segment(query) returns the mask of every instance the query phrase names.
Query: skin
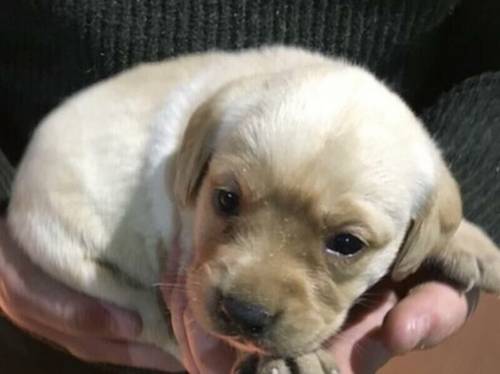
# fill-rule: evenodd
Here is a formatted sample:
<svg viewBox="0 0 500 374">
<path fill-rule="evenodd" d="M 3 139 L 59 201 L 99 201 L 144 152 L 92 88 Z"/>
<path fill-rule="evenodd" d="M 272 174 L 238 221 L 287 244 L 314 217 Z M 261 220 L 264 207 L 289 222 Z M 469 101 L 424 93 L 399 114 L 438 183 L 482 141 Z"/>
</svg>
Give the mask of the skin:
<svg viewBox="0 0 500 374">
<path fill-rule="evenodd" d="M 10 238 L 5 222 L 0 220 L 0 308 L 4 314 L 20 327 L 35 335 L 48 339 L 82 360 L 162 370 L 169 372 L 181 371 L 182 367 L 177 360 L 154 347 L 134 342 L 141 329 L 141 320 L 137 314 L 76 292 L 55 281 L 32 264 Z M 335 357 L 343 374 L 356 374 L 371 373 L 385 364 L 391 357 L 416 349 L 431 347 L 441 342 L 461 327 L 477 300 L 478 292 L 473 291 L 466 295 L 458 292 L 451 285 L 427 279 L 424 275 L 419 275 L 402 285 L 396 285 L 388 281 L 383 281 L 368 292 L 361 311 L 356 312 L 341 334 L 327 343 L 328 348 Z M 233 349 L 205 333 L 194 321 L 182 286 L 164 291 L 175 321 L 177 338 L 180 342 L 185 366 L 193 373 L 215 374 L 228 371 L 236 359 Z"/>
<path fill-rule="evenodd" d="M 440 282 L 429 280 L 427 274 L 418 274 L 404 284 L 399 286 L 385 279 L 366 293 L 370 296 L 358 310 L 354 310 L 354 316 L 338 336 L 326 343 L 327 348 L 335 357 L 342 374 L 365 374 L 373 373 L 393 357 L 417 349 L 430 348 L 441 342 L 458 330 L 464 323 L 477 301 L 479 293 L 476 289 L 465 295 L 457 291 L 450 285 Z M 174 325 L 184 324 L 185 329 L 177 328 L 176 335 L 181 337 L 181 346 L 191 348 L 183 350 L 185 366 L 193 373 L 214 374 L 228 372 L 236 360 L 234 352 L 223 343 L 204 333 L 200 326 L 193 322 L 193 315 L 187 304 L 185 292 L 177 287 L 170 293 L 166 293 L 174 307 L 173 314 L 178 320 Z M 210 360 L 203 359 L 210 356 Z"/>
<path fill-rule="evenodd" d="M 141 330 L 141 319 L 137 314 L 79 293 L 52 279 L 32 263 L 13 242 L 7 231 L 5 221 L 0 220 L 0 310 L 20 327 L 37 336 L 46 338 L 82 360 L 156 369 L 173 372 L 182 370 L 182 366 L 176 360 L 157 348 L 134 342 Z"/>
</svg>

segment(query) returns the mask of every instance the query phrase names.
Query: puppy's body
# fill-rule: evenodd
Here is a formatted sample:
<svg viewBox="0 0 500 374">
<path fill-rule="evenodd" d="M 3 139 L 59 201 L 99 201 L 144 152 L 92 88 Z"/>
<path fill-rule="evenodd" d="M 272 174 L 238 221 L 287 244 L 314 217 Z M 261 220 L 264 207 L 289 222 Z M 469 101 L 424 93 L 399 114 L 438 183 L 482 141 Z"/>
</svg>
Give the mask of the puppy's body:
<svg viewBox="0 0 500 374">
<path fill-rule="evenodd" d="M 138 309 L 145 320 L 144 340 L 153 342 L 172 351 L 171 342 L 158 302 L 154 285 L 159 282 L 162 262 L 180 225 L 171 189 L 167 184 L 168 172 L 164 168 L 178 150 L 186 126 L 193 112 L 218 89 L 229 81 L 253 74 L 268 73 L 303 65 L 328 63 L 324 58 L 299 51 L 279 48 L 261 52 L 256 51 L 237 54 L 216 53 L 183 57 L 165 62 L 143 65 L 97 84 L 70 98 L 42 122 L 35 133 L 17 174 L 9 211 L 9 225 L 13 233 L 33 260 L 54 277 L 79 290 L 129 308 Z"/>
<path fill-rule="evenodd" d="M 297 49 L 276 47 L 237 53 L 212 53 L 189 56 L 154 64 L 143 65 L 95 85 L 69 99 L 43 121 L 34 136 L 17 175 L 8 216 L 10 229 L 32 259 L 50 274 L 78 290 L 139 311 L 144 321 L 143 339 L 177 355 L 176 346 L 155 289 L 174 242 L 179 239 L 188 271 L 188 288 L 194 314 L 207 329 L 223 337 L 235 335 L 234 324 L 220 318 L 219 304 L 228 300 L 263 308 L 262 315 L 280 316 L 257 337 L 235 329 L 245 342 L 277 356 L 306 355 L 339 329 L 350 306 L 358 296 L 390 270 L 395 261 L 394 277 L 403 278 L 431 256 L 447 266 L 450 274 L 463 283 L 498 289 L 498 276 L 461 266 L 462 252 L 446 246 L 461 220 L 459 195 L 437 149 L 416 118 L 398 98 L 367 73 L 351 65 Z M 346 231 L 361 238 L 366 247 L 361 255 L 345 257 L 324 253 L 325 238 Z M 214 208 L 214 191 L 229 189 L 241 199 L 237 217 L 226 217 Z M 491 243 L 479 232 L 471 236 L 487 247 L 484 253 L 498 265 Z"/>
</svg>

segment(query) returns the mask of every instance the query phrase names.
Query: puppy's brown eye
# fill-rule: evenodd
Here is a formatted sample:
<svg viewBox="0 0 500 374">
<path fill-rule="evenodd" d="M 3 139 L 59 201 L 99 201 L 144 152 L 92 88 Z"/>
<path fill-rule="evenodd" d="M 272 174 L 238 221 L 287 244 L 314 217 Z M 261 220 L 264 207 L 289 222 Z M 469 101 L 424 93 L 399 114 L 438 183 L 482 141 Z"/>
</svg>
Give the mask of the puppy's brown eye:
<svg viewBox="0 0 500 374">
<path fill-rule="evenodd" d="M 328 253 L 340 255 L 345 256 L 351 256 L 355 254 L 364 248 L 365 244 L 360 239 L 355 236 L 351 234 L 345 233 L 338 233 L 340 234 L 333 235 L 327 238 L 325 245 L 326 245 L 326 250 Z"/>
<path fill-rule="evenodd" d="M 237 193 L 230 191 L 222 189 L 216 189 L 214 196 L 214 204 L 216 211 L 224 215 L 234 216 L 238 214 L 239 210 L 239 197 Z"/>
</svg>

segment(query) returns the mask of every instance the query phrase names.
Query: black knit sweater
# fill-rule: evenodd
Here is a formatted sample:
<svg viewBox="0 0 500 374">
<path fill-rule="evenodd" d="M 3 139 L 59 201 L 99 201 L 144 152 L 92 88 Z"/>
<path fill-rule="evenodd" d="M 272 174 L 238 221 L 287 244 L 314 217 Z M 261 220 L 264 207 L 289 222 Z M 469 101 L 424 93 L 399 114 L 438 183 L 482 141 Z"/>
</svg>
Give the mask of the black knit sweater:
<svg viewBox="0 0 500 374">
<path fill-rule="evenodd" d="M 147 0 L 3 0 L 0 14 L 0 197 L 7 193 L 13 170 L 7 164 L 16 165 L 22 155 L 33 128 L 42 117 L 71 93 L 96 81 L 143 61 L 151 61 L 190 52 L 212 49 L 234 49 L 277 43 L 299 45 L 331 55 L 343 56 L 370 69 L 398 92 L 423 119 L 441 144 L 462 186 L 467 216 L 484 226 L 498 243 L 500 239 L 500 23 L 500 0 Z M 87 366 L 79 366 L 62 354 L 44 350 L 10 328 L 11 337 L 0 336 L 2 342 L 13 339 L 18 342 L 0 350 L 0 372 L 14 362 L 31 362 L 37 370 L 20 367 L 8 372 L 39 373 L 51 372 L 53 357 L 58 356 L 57 368 L 72 367 L 64 373 L 90 372 Z M 13 361 L 4 359 L 8 353 Z"/>
<path fill-rule="evenodd" d="M 468 3 L 456 9 L 460 0 L 233 0 L 5 0 L 0 11 L 0 97 L 1 107 L 0 148 L 6 152 L 11 162 L 17 163 L 27 142 L 30 131 L 43 115 L 69 94 L 91 83 L 142 61 L 150 61 L 189 52 L 218 48 L 233 49 L 275 43 L 297 44 L 329 54 L 341 55 L 370 69 L 401 93 L 416 110 L 431 103 L 437 94 L 461 78 L 500 66 L 500 51 L 499 39 L 500 27 L 496 21 L 500 6 L 496 0 L 469 1 L 474 11 L 470 12 Z M 478 54 L 477 43 L 489 43 Z M 458 66 L 455 57 L 461 58 Z"/>
</svg>

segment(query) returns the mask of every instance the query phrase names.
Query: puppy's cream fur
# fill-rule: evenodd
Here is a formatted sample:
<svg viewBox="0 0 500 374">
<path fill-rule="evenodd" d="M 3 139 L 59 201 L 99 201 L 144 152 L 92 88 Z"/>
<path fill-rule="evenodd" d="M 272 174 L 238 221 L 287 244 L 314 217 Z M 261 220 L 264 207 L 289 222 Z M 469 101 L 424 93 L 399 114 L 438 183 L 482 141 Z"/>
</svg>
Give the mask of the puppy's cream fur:
<svg viewBox="0 0 500 374">
<path fill-rule="evenodd" d="M 459 190 L 428 133 L 402 101 L 367 72 L 348 63 L 293 48 L 274 47 L 235 53 L 209 53 L 182 57 L 159 63 L 142 65 L 93 86 L 70 98 L 39 125 L 18 171 L 8 215 L 10 229 L 34 262 L 58 279 L 86 293 L 138 311 L 144 320 L 143 339 L 177 355 L 176 345 L 158 301 L 156 287 L 173 242 L 179 237 L 184 257 L 181 266 L 187 266 L 189 300 L 197 318 L 208 330 L 239 345 L 216 315 L 215 290 L 261 305 L 282 316 L 265 336 L 250 343 L 258 349 L 286 357 L 309 353 L 340 328 L 350 307 L 366 289 L 390 271 L 395 279 L 403 279 L 427 260 L 435 261 L 448 275 L 466 287 L 479 286 L 494 292 L 500 291 L 500 254 L 484 233 L 462 218 Z M 324 238 L 336 232 L 351 232 L 367 243 L 361 253 L 348 258 L 325 253 Z M 241 197 L 241 213 L 235 218 L 222 217 L 214 211 L 213 196 L 215 188 L 237 189 Z"/>
</svg>

